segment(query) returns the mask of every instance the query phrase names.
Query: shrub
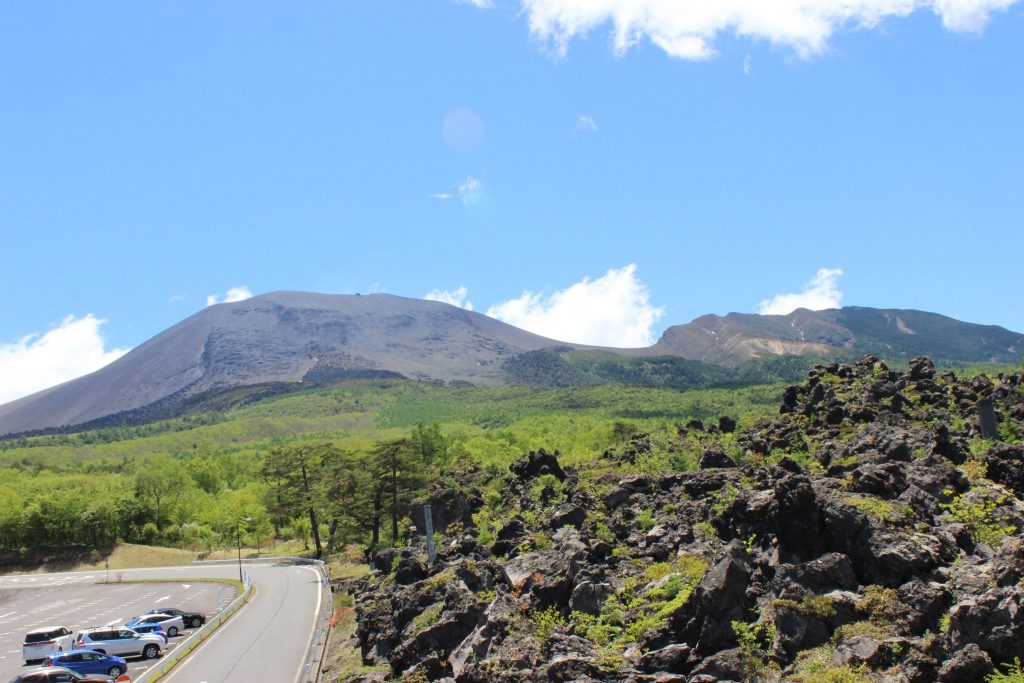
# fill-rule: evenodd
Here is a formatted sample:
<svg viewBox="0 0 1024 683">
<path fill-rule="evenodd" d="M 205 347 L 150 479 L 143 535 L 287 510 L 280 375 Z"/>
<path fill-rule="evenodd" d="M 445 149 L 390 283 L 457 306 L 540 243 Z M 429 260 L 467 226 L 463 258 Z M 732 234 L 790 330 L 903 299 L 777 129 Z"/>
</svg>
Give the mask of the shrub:
<svg viewBox="0 0 1024 683">
<path fill-rule="evenodd" d="M 1012 664 L 1007 663 L 1003 665 L 1004 672 L 997 671 L 988 675 L 986 679 L 987 683 L 1024 683 L 1024 669 L 1019 658 L 1015 658 Z"/>
<path fill-rule="evenodd" d="M 788 599 L 777 599 L 773 601 L 773 605 L 788 608 L 807 616 L 812 616 L 822 620 L 826 620 L 835 616 L 836 612 L 832 599 L 827 596 L 821 595 L 806 595 L 799 601 Z"/>
<path fill-rule="evenodd" d="M 888 624 L 898 617 L 902 610 L 902 603 L 896 590 L 874 585 L 865 588 L 865 597 L 858 603 L 857 607 L 860 612 L 866 615 L 872 620 L 879 623 Z"/>
<path fill-rule="evenodd" d="M 974 489 L 966 493 L 955 496 L 950 503 L 942 505 L 956 521 L 963 523 L 974 540 L 993 546 L 1000 545 L 1004 537 L 1017 531 L 1014 526 L 996 519 L 996 511 L 1007 499 L 1005 494 L 997 497 L 988 491 Z M 953 493 L 947 489 L 946 493 Z"/>
<path fill-rule="evenodd" d="M 641 532 L 646 534 L 649 531 L 657 524 L 657 521 L 650 510 L 645 509 L 636 518 L 637 525 Z"/>
<path fill-rule="evenodd" d="M 535 629 L 535 634 L 539 639 L 544 640 L 556 629 L 567 625 L 568 623 L 554 607 L 533 613 L 532 619 Z"/>
<path fill-rule="evenodd" d="M 439 603 L 426 609 L 412 619 L 410 635 L 415 636 L 423 632 L 438 621 L 443 611 L 443 605 Z"/>
</svg>

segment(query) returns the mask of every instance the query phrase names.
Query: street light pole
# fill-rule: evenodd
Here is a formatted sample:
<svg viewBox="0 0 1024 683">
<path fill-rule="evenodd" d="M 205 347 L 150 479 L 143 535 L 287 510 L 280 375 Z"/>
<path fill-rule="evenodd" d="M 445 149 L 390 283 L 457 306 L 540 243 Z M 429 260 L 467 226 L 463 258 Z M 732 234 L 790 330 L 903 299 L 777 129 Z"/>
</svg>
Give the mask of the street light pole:
<svg viewBox="0 0 1024 683">
<path fill-rule="evenodd" d="M 236 534 L 237 544 L 238 558 L 239 580 L 244 583 L 243 575 L 242 571 L 241 554 L 240 524 L 240 522 L 236 521 Z"/>
</svg>

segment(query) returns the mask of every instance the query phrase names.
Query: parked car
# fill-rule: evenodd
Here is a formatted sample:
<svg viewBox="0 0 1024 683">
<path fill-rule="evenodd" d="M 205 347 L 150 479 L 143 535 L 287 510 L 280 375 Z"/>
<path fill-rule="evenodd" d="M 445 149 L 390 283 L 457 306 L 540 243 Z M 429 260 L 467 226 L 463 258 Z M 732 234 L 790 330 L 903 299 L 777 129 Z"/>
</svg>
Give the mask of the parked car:
<svg viewBox="0 0 1024 683">
<path fill-rule="evenodd" d="M 72 633 L 69 629 L 58 626 L 47 626 L 35 629 L 26 634 L 23 643 L 23 658 L 27 664 L 45 659 L 48 655 L 62 651 L 74 649 L 74 638 Z"/>
<path fill-rule="evenodd" d="M 44 663 L 47 666 L 54 666 L 67 668 L 80 674 L 105 675 L 113 677 L 119 676 L 127 671 L 127 664 L 123 658 L 98 652 L 91 650 L 79 649 L 51 655 L 47 657 Z"/>
<path fill-rule="evenodd" d="M 75 647 L 123 657 L 140 656 L 150 659 L 155 658 L 164 651 L 164 643 L 162 638 L 154 634 L 140 634 L 128 628 L 104 628 L 88 629 L 78 634 Z"/>
<path fill-rule="evenodd" d="M 169 637 L 174 637 L 185 628 L 184 622 L 180 616 L 159 613 L 159 614 L 142 615 L 134 618 L 125 623 L 125 626 L 134 629 L 136 625 L 146 625 L 157 624 L 164 630 Z"/>
<path fill-rule="evenodd" d="M 155 614 L 166 614 L 181 617 L 186 627 L 194 629 L 198 628 L 206 623 L 206 615 L 196 612 L 189 612 L 174 608 L 160 610 L 156 609 L 145 612 L 144 615 Z"/>
<path fill-rule="evenodd" d="M 158 623 L 150 624 L 140 624 L 130 625 L 130 623 L 124 625 L 136 632 L 142 634 L 151 634 L 160 636 L 163 640 L 165 646 L 169 640 L 168 635 L 163 629 L 162 625 Z M 119 626 L 117 623 L 110 626 L 112 627 Z"/>
<path fill-rule="evenodd" d="M 131 679 L 128 675 L 124 674 L 116 678 L 108 676 L 83 675 L 62 667 L 45 667 L 21 673 L 15 676 L 9 683 L 130 683 Z"/>
</svg>

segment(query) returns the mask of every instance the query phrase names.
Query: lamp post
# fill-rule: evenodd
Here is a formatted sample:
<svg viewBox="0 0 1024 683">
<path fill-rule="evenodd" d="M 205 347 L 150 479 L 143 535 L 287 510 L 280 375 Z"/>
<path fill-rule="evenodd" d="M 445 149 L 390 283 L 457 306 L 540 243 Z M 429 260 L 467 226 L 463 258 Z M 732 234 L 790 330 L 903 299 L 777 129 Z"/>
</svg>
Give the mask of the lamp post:
<svg viewBox="0 0 1024 683">
<path fill-rule="evenodd" d="M 239 580 L 244 583 L 243 575 L 242 571 L 241 554 L 240 524 L 240 521 L 236 521 L 236 536 L 237 542 L 238 560 Z"/>
<path fill-rule="evenodd" d="M 241 549 L 240 525 L 243 521 L 247 523 L 252 521 L 252 517 L 246 517 L 242 519 L 236 520 L 236 534 L 238 559 L 239 577 L 240 581 L 244 584 L 243 572 L 242 572 Z"/>
</svg>

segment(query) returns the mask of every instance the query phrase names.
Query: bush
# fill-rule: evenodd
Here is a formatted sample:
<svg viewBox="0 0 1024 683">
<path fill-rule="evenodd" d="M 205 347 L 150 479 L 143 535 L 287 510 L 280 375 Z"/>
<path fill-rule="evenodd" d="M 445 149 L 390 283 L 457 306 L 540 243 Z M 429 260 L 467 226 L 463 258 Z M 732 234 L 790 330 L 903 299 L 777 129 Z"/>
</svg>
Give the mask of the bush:
<svg viewBox="0 0 1024 683">
<path fill-rule="evenodd" d="M 956 521 L 963 523 L 975 541 L 993 546 L 1000 546 L 1004 537 L 1015 532 L 1016 527 L 996 519 L 996 513 L 1000 505 L 1006 502 L 1007 495 L 994 496 L 991 492 L 977 489 L 955 496 L 950 503 L 942 505 Z M 953 493 L 947 489 L 946 494 Z"/>
<path fill-rule="evenodd" d="M 987 683 L 1024 683 L 1024 669 L 1019 658 L 1016 658 L 1012 664 L 1007 663 L 1003 665 L 1004 672 L 995 671 L 986 678 Z"/>
</svg>

